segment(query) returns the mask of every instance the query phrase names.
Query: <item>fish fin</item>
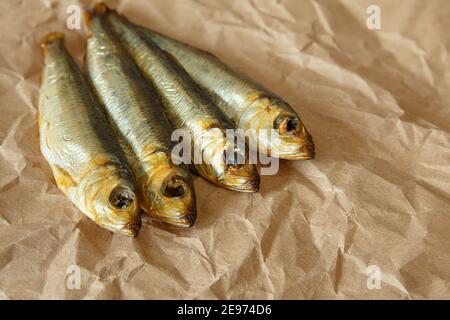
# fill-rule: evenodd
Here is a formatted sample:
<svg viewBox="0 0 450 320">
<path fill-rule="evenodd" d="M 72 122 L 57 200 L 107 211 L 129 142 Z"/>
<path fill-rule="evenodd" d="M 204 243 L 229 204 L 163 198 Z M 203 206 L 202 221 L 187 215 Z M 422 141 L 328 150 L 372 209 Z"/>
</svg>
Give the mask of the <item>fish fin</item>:
<svg viewBox="0 0 450 320">
<path fill-rule="evenodd" d="M 46 47 L 50 44 L 53 43 L 62 43 L 64 40 L 64 33 L 62 32 L 52 32 L 48 34 L 41 39 L 41 47 L 45 48 Z"/>
<path fill-rule="evenodd" d="M 62 191 L 66 193 L 69 189 L 77 186 L 76 182 L 73 178 L 67 171 L 60 167 L 56 165 L 50 165 L 57 185 Z"/>
</svg>

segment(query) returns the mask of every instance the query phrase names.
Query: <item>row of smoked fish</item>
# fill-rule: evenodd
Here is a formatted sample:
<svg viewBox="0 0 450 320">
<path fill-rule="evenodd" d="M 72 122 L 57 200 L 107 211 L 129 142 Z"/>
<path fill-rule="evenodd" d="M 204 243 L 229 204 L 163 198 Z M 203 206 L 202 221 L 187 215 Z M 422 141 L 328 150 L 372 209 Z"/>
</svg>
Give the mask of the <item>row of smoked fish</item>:
<svg viewBox="0 0 450 320">
<path fill-rule="evenodd" d="M 230 142 L 223 137 L 226 129 L 276 129 L 277 139 L 266 139 L 256 136 L 257 142 L 266 149 L 268 155 L 286 159 L 310 159 L 314 157 L 314 148 L 311 137 L 295 111 L 278 96 L 234 71 L 210 54 L 136 25 L 103 4 L 98 4 L 85 13 L 85 26 L 89 32 L 84 73 L 65 50 L 63 33 L 51 33 L 42 40 L 45 64 L 42 74 L 39 104 L 39 126 L 41 151 L 49 164 L 58 186 L 85 215 L 104 228 L 133 237 L 138 234 L 141 224 L 140 209 L 154 219 L 182 227 L 193 226 L 196 216 L 195 193 L 189 169 L 184 164 L 176 165 L 171 159 L 172 142 L 171 135 L 173 129 L 184 129 L 192 136 L 193 149 L 201 150 L 204 163 L 188 165 L 200 176 L 222 187 L 243 192 L 257 192 L 260 180 L 256 166 L 248 161 L 245 150 L 233 145 L 233 152 L 246 158 L 245 164 L 227 160 L 225 150 Z M 207 134 L 210 139 L 201 139 Z"/>
</svg>

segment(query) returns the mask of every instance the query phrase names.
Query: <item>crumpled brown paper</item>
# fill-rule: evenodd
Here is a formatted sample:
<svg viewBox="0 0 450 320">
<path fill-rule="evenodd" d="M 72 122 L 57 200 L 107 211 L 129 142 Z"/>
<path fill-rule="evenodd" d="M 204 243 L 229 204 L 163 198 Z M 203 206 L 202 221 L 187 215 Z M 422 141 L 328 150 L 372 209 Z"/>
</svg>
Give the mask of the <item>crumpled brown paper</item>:
<svg viewBox="0 0 450 320">
<path fill-rule="evenodd" d="M 89 298 L 151 299 L 192 298 L 292 299 L 351 298 L 450 298 L 450 150 L 449 146 L 450 132 L 450 7 L 447 0 L 414 1 L 236 0 L 198 0 L 106 1 L 131 20 L 214 53 L 235 68 L 254 78 L 281 95 L 298 110 L 314 138 L 318 157 L 311 161 L 281 161 L 278 176 L 262 176 L 261 191 L 256 194 L 244 194 L 222 189 L 195 177 L 199 213 L 195 228 L 189 231 L 167 229 L 145 219 L 139 238 L 131 239 L 103 230 L 83 216 L 56 187 L 48 166 L 39 151 L 36 116 L 39 79 L 42 63 L 39 39 L 47 32 L 66 29 L 67 7 L 71 4 L 85 5 L 87 1 L 0 1 L 0 104 L 0 298 Z M 83 31 L 66 31 L 66 45 L 79 62 L 84 54 L 85 39 Z M 368 5 L 378 5 L 381 11 L 381 30 L 369 30 L 366 24 Z M 72 281 L 77 267 L 80 272 L 79 283 Z"/>
</svg>

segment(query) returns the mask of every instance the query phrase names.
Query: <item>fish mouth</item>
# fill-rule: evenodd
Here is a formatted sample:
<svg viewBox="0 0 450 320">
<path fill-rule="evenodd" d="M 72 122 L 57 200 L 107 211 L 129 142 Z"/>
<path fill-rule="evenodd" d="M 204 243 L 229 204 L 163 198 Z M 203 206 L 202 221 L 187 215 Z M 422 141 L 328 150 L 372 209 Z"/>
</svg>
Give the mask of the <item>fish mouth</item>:
<svg viewBox="0 0 450 320">
<path fill-rule="evenodd" d="M 137 223 L 132 223 L 124 225 L 121 229 L 120 229 L 117 231 L 125 235 L 129 236 L 133 238 L 137 236 L 139 232 L 141 227 L 141 223 L 139 222 L 135 222 Z"/>
<path fill-rule="evenodd" d="M 190 213 L 183 214 L 177 217 L 163 219 L 162 221 L 163 221 L 171 225 L 184 228 L 192 228 L 196 220 L 196 213 L 194 212 L 188 212 Z"/>
<path fill-rule="evenodd" d="M 223 176 L 219 179 L 218 184 L 228 189 L 235 191 L 253 193 L 259 191 L 260 182 L 260 178 L 255 165 L 247 164 L 243 165 L 227 165 L 226 171 L 224 172 Z"/>
<path fill-rule="evenodd" d="M 298 154 L 293 156 L 293 159 L 306 160 L 310 160 L 315 158 L 315 148 L 311 137 L 309 142 L 305 144 L 300 147 Z"/>
<path fill-rule="evenodd" d="M 107 229 L 113 232 L 117 233 L 133 238 L 137 237 L 139 233 L 141 226 L 141 222 L 139 219 L 138 221 L 130 223 L 125 224 L 122 226 L 103 226 Z"/>
<path fill-rule="evenodd" d="M 187 228 L 193 227 L 194 224 L 196 220 L 196 213 L 190 212 L 189 214 L 185 214 L 182 216 L 181 216 L 173 221 L 175 222 L 177 226 Z"/>
<path fill-rule="evenodd" d="M 273 155 L 278 157 L 282 159 L 291 160 L 310 160 L 315 158 L 315 149 L 314 145 L 311 139 L 311 142 L 307 142 L 300 145 L 280 145 L 277 151 Z"/>
<path fill-rule="evenodd" d="M 255 192 L 259 191 L 260 178 L 255 165 L 249 164 L 246 158 L 239 148 L 231 147 L 224 150 L 222 158 L 224 165 L 224 173 L 218 180 L 218 184 L 228 189 L 243 192 Z"/>
</svg>

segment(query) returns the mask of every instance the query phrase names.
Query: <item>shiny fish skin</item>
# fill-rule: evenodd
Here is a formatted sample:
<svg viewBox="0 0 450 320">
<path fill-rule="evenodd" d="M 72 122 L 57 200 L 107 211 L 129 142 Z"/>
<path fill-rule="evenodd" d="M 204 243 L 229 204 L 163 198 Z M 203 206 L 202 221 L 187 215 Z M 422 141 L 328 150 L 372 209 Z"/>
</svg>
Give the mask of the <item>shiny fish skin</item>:
<svg viewBox="0 0 450 320">
<path fill-rule="evenodd" d="M 165 117 L 157 97 L 149 83 L 142 75 L 132 59 L 110 31 L 104 21 L 102 7 L 96 6 L 91 13 L 86 13 L 85 24 L 90 34 L 88 41 L 86 65 L 88 76 L 93 85 L 95 91 L 105 108 L 106 112 L 123 148 L 137 180 L 142 209 L 152 217 L 163 222 L 182 227 L 189 227 L 193 225 L 196 217 L 195 195 L 190 174 L 185 165 L 175 166 L 171 160 L 171 128 Z"/>
<path fill-rule="evenodd" d="M 76 64 L 65 49 L 63 33 L 51 33 L 42 40 L 45 64 L 42 72 L 39 102 L 39 127 L 41 151 L 51 168 L 58 186 L 84 214 L 104 228 L 133 237 L 137 235 L 141 225 L 138 200 L 135 195 L 134 181 L 116 139 L 109 133 L 110 129 L 97 101 L 84 77 Z"/>
<path fill-rule="evenodd" d="M 235 165 L 227 164 L 224 156 L 226 148 L 233 148 L 235 154 L 245 159 L 246 153 L 237 146 L 232 147 L 230 142 L 225 138 L 225 130 L 235 128 L 231 122 L 209 98 L 192 80 L 182 67 L 149 39 L 145 37 L 125 19 L 113 11 L 109 11 L 107 17 L 111 28 L 121 41 L 149 81 L 153 83 L 162 102 L 165 112 L 172 127 L 186 129 L 192 137 L 193 149 L 197 148 L 202 151 L 203 163 L 199 164 L 192 164 L 191 168 L 201 176 L 218 185 L 232 190 L 244 192 L 256 192 L 259 188 L 259 176 L 255 165 L 246 163 Z"/>
<path fill-rule="evenodd" d="M 297 113 L 282 99 L 259 84 L 233 70 L 212 54 L 195 48 L 145 28 L 140 29 L 164 50 L 170 52 L 181 64 L 195 81 L 206 90 L 216 104 L 234 123 L 237 127 L 245 130 L 254 128 L 256 133 L 261 129 L 276 129 L 276 135 L 272 141 L 256 136 L 252 136 L 267 150 L 268 155 L 276 156 L 286 159 L 301 159 L 306 160 L 314 158 L 315 154 L 312 138 L 302 123 Z"/>
</svg>

